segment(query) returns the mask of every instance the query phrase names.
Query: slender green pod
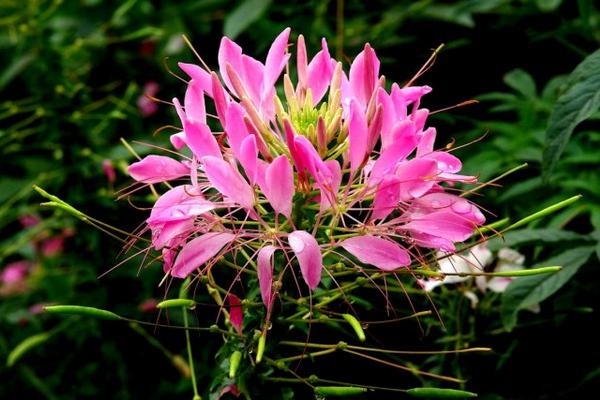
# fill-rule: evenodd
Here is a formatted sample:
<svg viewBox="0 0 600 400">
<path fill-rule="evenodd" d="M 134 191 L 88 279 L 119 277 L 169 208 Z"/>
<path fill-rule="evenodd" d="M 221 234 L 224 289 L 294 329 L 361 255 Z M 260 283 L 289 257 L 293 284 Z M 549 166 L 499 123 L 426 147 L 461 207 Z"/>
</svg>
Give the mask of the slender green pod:
<svg viewBox="0 0 600 400">
<path fill-rule="evenodd" d="M 501 277 L 515 277 L 528 276 L 559 272 L 563 268 L 560 266 L 551 266 L 547 267 L 543 267 L 531 269 L 518 270 L 512 271 L 502 271 L 490 273 L 490 276 Z"/>
<path fill-rule="evenodd" d="M 113 320 L 120 320 L 124 319 L 124 318 L 110 311 L 96 308 L 92 307 L 72 305 L 56 305 L 54 306 L 48 306 L 44 307 L 44 311 L 48 313 L 54 314 L 73 315 L 89 317 L 102 319 Z"/>
<path fill-rule="evenodd" d="M 577 201 L 583 196 L 581 195 L 577 195 L 567 199 L 554 204 L 544 209 L 530 215 L 516 222 L 503 230 L 506 231 L 511 230 L 525 225 L 532 221 L 553 213 L 564 207 L 568 206 Z"/>
<path fill-rule="evenodd" d="M 266 332 L 260 336 L 258 340 L 258 345 L 256 357 L 256 364 L 260 363 L 264 354 L 266 342 Z"/>
<path fill-rule="evenodd" d="M 476 393 L 460 390 L 455 389 L 435 388 L 422 387 L 416 388 L 409 389 L 405 392 L 412 397 L 420 398 L 441 399 L 454 399 L 475 398 L 478 396 Z"/>
<path fill-rule="evenodd" d="M 343 317 L 349 324 L 354 330 L 358 338 L 361 342 L 365 342 L 366 338 L 364 331 L 360 323 L 353 315 L 349 314 L 342 314 Z"/>
<path fill-rule="evenodd" d="M 239 351 L 234 351 L 231 355 L 229 361 L 229 377 L 230 379 L 234 379 L 235 377 L 240 364 L 242 353 Z"/>
<path fill-rule="evenodd" d="M 342 397 L 359 395 L 365 393 L 368 389 L 363 387 L 347 386 L 317 386 L 313 388 L 316 395 L 330 397 Z"/>
<path fill-rule="evenodd" d="M 182 307 L 191 308 L 195 306 L 195 301 L 190 299 L 178 298 L 180 299 L 171 299 L 163 301 L 157 304 L 156 308 L 162 309 L 178 307 Z"/>
<path fill-rule="evenodd" d="M 26 353 L 33 348 L 45 342 L 51 337 L 51 333 L 47 332 L 37 334 L 33 335 L 25 339 L 16 346 L 8 355 L 6 363 L 7 367 L 11 367 Z"/>
</svg>

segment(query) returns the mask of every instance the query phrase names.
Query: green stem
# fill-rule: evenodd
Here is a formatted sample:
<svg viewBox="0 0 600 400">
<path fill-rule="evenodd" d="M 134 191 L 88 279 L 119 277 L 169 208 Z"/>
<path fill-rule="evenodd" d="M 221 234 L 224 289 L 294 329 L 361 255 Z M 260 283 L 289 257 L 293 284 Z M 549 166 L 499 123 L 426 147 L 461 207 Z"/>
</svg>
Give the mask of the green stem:
<svg viewBox="0 0 600 400">
<path fill-rule="evenodd" d="M 193 359 L 191 343 L 189 329 L 188 331 L 189 325 L 188 316 L 186 307 L 182 307 L 184 324 L 185 328 L 186 343 L 188 356 L 188 361 L 190 368 L 190 373 L 191 379 L 194 395 L 193 400 L 201 400 L 201 396 L 198 393 L 197 383 L 196 380 L 195 369 Z"/>
</svg>

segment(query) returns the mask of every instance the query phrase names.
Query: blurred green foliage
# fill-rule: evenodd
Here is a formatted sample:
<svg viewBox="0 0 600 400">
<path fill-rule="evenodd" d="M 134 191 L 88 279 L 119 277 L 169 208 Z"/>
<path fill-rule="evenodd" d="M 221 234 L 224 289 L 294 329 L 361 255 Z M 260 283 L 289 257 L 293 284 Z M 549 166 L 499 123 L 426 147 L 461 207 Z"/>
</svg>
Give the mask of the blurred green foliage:
<svg viewBox="0 0 600 400">
<path fill-rule="evenodd" d="M 487 356 L 440 356 L 411 360 L 419 367 L 469 378 L 468 388 L 487 398 L 574 398 L 598 383 L 598 359 L 596 306 L 600 231 L 600 135 L 597 86 L 591 93 L 590 111 L 575 128 L 548 180 L 542 180 L 543 157 L 551 115 L 561 115 L 561 98 L 572 89 L 568 75 L 600 45 L 600 13 L 591 0 L 344 1 L 188 0 L 176 2 L 141 0 L 114 1 L 6 0 L 0 2 L 0 189 L 0 271 L 13 263 L 26 262 L 26 278 L 23 286 L 3 287 L 0 304 L 0 398 L 190 398 L 191 389 L 182 333 L 139 326 L 84 319 L 62 320 L 40 313 L 40 304 L 71 303 L 97 307 L 152 323 L 157 315 L 146 300 L 163 298 L 165 289 L 155 287 L 162 274 L 154 268 L 139 272 L 140 259 L 130 259 L 104 277 L 97 277 L 119 262 L 121 243 L 63 213 L 42 209 L 30 186 L 35 182 L 90 215 L 131 232 L 145 218 L 145 211 L 133 213 L 127 201 L 115 202 L 116 191 L 130 184 L 123 170 L 133 158 L 119 142 L 120 137 L 166 146 L 166 135 L 152 132 L 176 119 L 170 107 L 160 105 L 155 113 L 146 117 L 138 106 L 148 82 L 158 81 L 157 97 L 167 100 L 183 93 L 183 86 L 168 70 L 178 74 L 175 62 L 195 60 L 180 38 L 184 32 L 210 65 L 216 65 L 216 49 L 223 32 L 235 37 L 249 52 L 264 53 L 271 39 L 286 26 L 304 35 L 313 50 L 324 35 L 338 54 L 349 60 L 369 41 L 377 51 L 389 81 L 407 81 L 441 42 L 447 43 L 434 68 L 419 80 L 436 89 L 426 101 L 431 110 L 440 109 L 474 96 L 481 104 L 437 114 L 431 123 L 439 127 L 441 139 L 462 144 L 488 133 L 486 138 L 458 151 L 468 172 L 479 173 L 483 181 L 527 161 L 529 167 L 488 188 L 481 202 L 496 215 L 516 219 L 575 194 L 585 195 L 577 205 L 489 244 L 494 250 L 506 245 L 524 253 L 529 266 L 562 261 L 573 273 L 549 289 L 554 294 L 542 302 L 540 314 L 516 314 L 525 297 L 541 284 L 530 279 L 501 294 L 487 293 L 473 310 L 463 293 L 472 283 L 431 293 L 444 325 L 433 317 L 422 321 L 427 336 L 420 338 L 418 329 L 370 327 L 368 331 L 389 347 L 421 348 L 434 344 L 450 350 L 468 345 L 493 346 L 495 353 Z M 229 383 L 229 356 L 235 349 L 220 346 L 218 338 L 205 334 L 195 347 L 197 373 L 205 395 L 215 398 Z M 305 398 L 297 386 L 264 382 L 241 370 L 237 382 L 249 382 L 243 390 L 262 398 Z M 318 371 L 338 371 L 340 380 L 360 379 L 366 372 L 348 368 L 348 360 L 342 356 L 315 365 Z M 375 367 L 366 373 L 382 381 L 400 381 L 396 372 Z M 117 171 L 114 183 L 103 171 L 103 160 L 109 160 Z M 365 308 L 378 315 L 377 300 L 367 296 Z M 181 325 L 182 313 L 169 313 L 169 323 Z M 437 384 L 402 375 L 407 383 Z M 580 79 L 599 79 L 597 67 Z M 415 303 L 428 305 L 428 300 L 415 293 Z M 134 148 L 142 155 L 149 148 L 135 143 Z"/>
</svg>

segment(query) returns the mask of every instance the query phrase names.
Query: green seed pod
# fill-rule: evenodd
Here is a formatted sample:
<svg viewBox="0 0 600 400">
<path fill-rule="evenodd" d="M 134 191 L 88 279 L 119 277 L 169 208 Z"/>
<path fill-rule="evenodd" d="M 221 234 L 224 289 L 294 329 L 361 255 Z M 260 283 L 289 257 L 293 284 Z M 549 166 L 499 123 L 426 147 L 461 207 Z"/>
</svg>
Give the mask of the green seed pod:
<svg viewBox="0 0 600 400">
<path fill-rule="evenodd" d="M 360 323 L 353 315 L 349 314 L 342 314 L 343 318 L 347 321 L 354 330 L 358 338 L 361 342 L 365 342 L 366 338 L 364 331 Z"/>
<path fill-rule="evenodd" d="M 7 358 L 7 367 L 11 367 L 27 352 L 34 347 L 38 346 L 46 341 L 50 338 L 51 334 L 47 332 L 43 332 L 29 337 L 25 339 L 16 346 L 9 354 Z"/>
<path fill-rule="evenodd" d="M 321 396 L 342 397 L 358 395 L 367 392 L 367 388 L 360 387 L 346 386 L 315 386 L 314 389 L 314 393 Z"/>
<path fill-rule="evenodd" d="M 563 268 L 560 266 L 550 266 L 548 267 L 542 267 L 538 268 L 521 270 L 509 271 L 502 271 L 491 273 L 490 275 L 498 277 L 512 277 L 529 276 L 542 274 L 559 272 Z"/>
<path fill-rule="evenodd" d="M 242 354 L 240 351 L 235 351 L 231 354 L 230 358 L 229 363 L 230 361 L 229 368 L 229 377 L 230 379 L 234 379 L 240 363 Z"/>
<path fill-rule="evenodd" d="M 478 397 L 476 393 L 460 390 L 455 389 L 433 388 L 422 387 L 418 388 L 414 388 L 407 390 L 407 394 L 413 397 L 420 398 L 450 399 L 454 399 L 473 398 Z"/>
<path fill-rule="evenodd" d="M 266 334 L 259 336 L 256 358 L 256 364 L 260 363 L 264 354 L 266 342 Z"/>
<path fill-rule="evenodd" d="M 160 309 L 179 307 L 181 307 L 192 308 L 196 304 L 194 300 L 188 299 L 169 299 L 158 303 L 156 307 Z"/>
<path fill-rule="evenodd" d="M 124 318 L 110 311 L 105 310 L 92 307 L 81 306 L 73 305 L 57 305 L 55 306 L 48 306 L 44 307 L 44 311 L 49 313 L 56 314 L 74 315 L 90 317 L 102 319 L 113 320 L 120 320 Z"/>
</svg>

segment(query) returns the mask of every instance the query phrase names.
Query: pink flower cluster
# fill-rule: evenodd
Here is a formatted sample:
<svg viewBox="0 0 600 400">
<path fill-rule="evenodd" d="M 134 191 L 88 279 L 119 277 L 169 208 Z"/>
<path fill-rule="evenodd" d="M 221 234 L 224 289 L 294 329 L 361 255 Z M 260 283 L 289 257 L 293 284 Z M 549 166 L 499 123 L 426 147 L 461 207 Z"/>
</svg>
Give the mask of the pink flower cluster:
<svg viewBox="0 0 600 400">
<path fill-rule="evenodd" d="M 171 144 L 181 153 L 178 158 L 160 155 L 150 155 L 128 167 L 130 175 L 141 184 L 154 184 L 169 181 L 179 182 L 158 198 L 147 220 L 154 249 L 161 251 L 165 271 L 174 277 L 185 278 L 194 272 L 205 273 L 223 258 L 237 264 L 256 265 L 263 302 L 269 309 L 274 299 L 274 259 L 278 252 L 285 265 L 279 272 L 298 265 L 308 287 L 313 290 L 320 284 L 324 255 L 336 256 L 343 263 L 356 265 L 352 258 L 385 271 L 408 267 L 419 258 L 419 247 L 455 251 L 454 243 L 468 239 L 485 219 L 479 209 L 469 201 L 448 191 L 457 182 L 473 183 L 477 178 L 458 174 L 462 166 L 460 160 L 448 152 L 434 149 L 436 129 L 425 125 L 429 111 L 420 107 L 421 98 L 432 90 L 427 86 L 402 87 L 394 82 L 387 91 L 375 51 L 367 44 L 345 74 L 341 63 L 331 57 L 325 39 L 320 50 L 309 62 L 303 36 L 298 37 L 295 61 L 298 80 L 293 83 L 289 71 L 292 61 L 288 48 L 289 27 L 274 40 L 263 63 L 243 53 L 242 48 L 226 37 L 222 39 L 218 55 L 219 74 L 197 65 L 180 63 L 180 67 L 190 78 L 182 105 L 176 97 L 173 102 L 183 129 L 171 136 Z M 206 114 L 206 100 L 211 100 L 217 116 Z M 275 88 L 283 73 L 283 96 Z"/>
</svg>

